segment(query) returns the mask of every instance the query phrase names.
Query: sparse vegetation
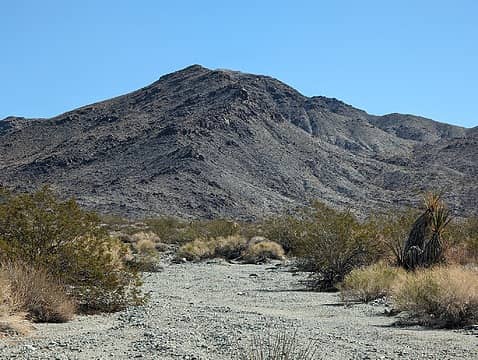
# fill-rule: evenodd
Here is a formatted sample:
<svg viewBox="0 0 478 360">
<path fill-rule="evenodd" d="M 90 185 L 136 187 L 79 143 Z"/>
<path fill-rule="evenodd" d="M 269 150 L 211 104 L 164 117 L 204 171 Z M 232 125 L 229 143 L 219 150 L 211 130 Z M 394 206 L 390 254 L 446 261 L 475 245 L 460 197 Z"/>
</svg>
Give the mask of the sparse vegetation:
<svg viewBox="0 0 478 360">
<path fill-rule="evenodd" d="M 301 267 L 306 270 L 313 271 L 315 275 L 308 285 L 320 290 L 335 290 L 337 284 L 343 280 L 344 276 L 355 268 L 371 264 L 381 256 L 383 249 L 374 227 L 366 223 L 362 224 L 349 212 L 340 212 L 316 202 L 311 211 L 303 221 L 303 227 L 302 236 L 299 243 L 295 245 L 295 252 L 300 259 Z"/>
<path fill-rule="evenodd" d="M 197 220 L 188 222 L 171 217 L 160 217 L 162 218 L 149 219 L 145 220 L 148 230 L 154 233 L 160 237 L 162 241 L 166 243 L 183 244 L 187 243 L 199 238 L 205 239 L 210 238 L 226 237 L 240 234 L 240 225 L 232 220 L 219 219 L 204 221 Z"/>
<path fill-rule="evenodd" d="M 413 318 L 419 320 L 422 324 L 450 327 L 461 326 L 475 323 L 478 319 L 478 272 L 474 269 L 457 266 L 450 267 L 436 267 L 400 275 L 392 290 L 393 303 L 397 310 L 408 311 Z"/>
<path fill-rule="evenodd" d="M 209 239 L 197 239 L 180 247 L 178 251 L 178 257 L 185 258 L 190 261 L 197 261 L 209 258 L 222 258 L 231 260 L 239 258 L 247 247 L 247 241 L 244 237 L 237 235 L 215 238 Z"/>
<path fill-rule="evenodd" d="M 385 296 L 389 296 L 397 278 L 399 275 L 403 275 L 405 271 L 398 267 L 393 267 L 383 262 L 379 262 L 367 267 L 352 270 L 350 273 L 345 276 L 344 280 L 340 286 L 341 296 L 344 301 L 353 301 L 368 302 Z"/>
<path fill-rule="evenodd" d="M 232 235 L 234 236 L 221 237 L 209 239 L 197 239 L 181 246 L 178 251 L 177 257 L 192 261 L 198 261 L 213 258 L 222 258 L 228 260 L 242 260 L 249 263 L 256 263 L 263 262 L 270 259 L 283 259 L 285 255 L 281 245 L 263 238 L 257 242 L 252 242 L 239 235 Z"/>
<path fill-rule="evenodd" d="M 282 260 L 285 256 L 284 250 L 281 245 L 275 242 L 269 240 L 265 240 L 260 242 L 249 245 L 242 255 L 243 260 L 248 263 L 259 263 L 264 262 L 270 259 Z"/>
<path fill-rule="evenodd" d="M 419 267 L 428 267 L 444 260 L 443 253 L 445 246 L 443 243 L 443 232 L 451 220 L 450 213 L 442 199 L 440 194 L 430 193 L 425 194 L 424 198 L 425 210 L 418 218 L 413 225 L 409 235 L 404 244 L 403 251 L 403 267 L 408 270 L 413 270 Z"/>
<path fill-rule="evenodd" d="M 19 313 L 26 312 L 27 318 L 35 322 L 65 322 L 72 319 L 76 311 L 76 305 L 72 299 L 67 294 L 65 286 L 55 279 L 44 269 L 38 267 L 34 267 L 23 263 L 15 262 L 17 263 L 4 263 L 1 268 L 1 272 L 7 283 L 10 292 L 8 301 L 10 313 Z"/>
<path fill-rule="evenodd" d="M 127 251 L 126 246 L 118 241 L 109 237 L 100 225 L 99 219 L 95 214 L 82 210 L 74 200 L 60 201 L 49 188 L 44 188 L 34 194 L 6 195 L 0 206 L 0 258 L 3 262 L 26 263 L 36 269 L 40 268 L 47 272 L 52 279 L 56 279 L 65 285 L 68 290 L 68 295 L 75 299 L 80 309 L 90 311 L 115 311 L 142 301 L 139 289 L 140 281 L 137 271 L 125 265 L 123 259 Z"/>
<path fill-rule="evenodd" d="M 275 334 L 264 337 L 258 336 L 253 337 L 248 348 L 245 349 L 243 353 L 239 354 L 238 359 L 243 360 L 309 360 L 316 359 L 319 349 L 315 340 L 309 340 L 307 343 L 303 344 L 299 341 L 297 330 L 293 332 L 282 331 Z"/>
</svg>

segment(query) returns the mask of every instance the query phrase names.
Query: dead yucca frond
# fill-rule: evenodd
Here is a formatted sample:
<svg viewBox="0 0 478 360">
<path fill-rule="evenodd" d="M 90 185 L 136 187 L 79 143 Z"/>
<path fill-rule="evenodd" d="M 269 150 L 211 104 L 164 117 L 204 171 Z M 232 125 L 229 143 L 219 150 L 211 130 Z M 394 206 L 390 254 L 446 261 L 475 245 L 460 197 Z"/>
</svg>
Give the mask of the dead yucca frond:
<svg viewBox="0 0 478 360">
<path fill-rule="evenodd" d="M 450 212 L 442 202 L 433 212 L 432 215 L 432 230 L 433 232 L 438 234 L 442 234 L 444 230 L 451 220 L 451 214 Z"/>
<path fill-rule="evenodd" d="M 434 210 L 444 205 L 443 201 L 442 200 L 443 193 L 433 192 L 428 192 L 423 195 L 423 199 L 426 210 L 431 211 L 429 212 L 434 212 Z"/>
<path fill-rule="evenodd" d="M 309 340 L 303 345 L 299 340 L 297 330 L 292 332 L 282 331 L 275 334 L 264 337 L 258 336 L 254 336 L 251 341 L 249 348 L 245 349 L 243 353 L 239 355 L 238 359 L 245 360 L 310 360 L 315 359 L 318 352 L 317 340 Z"/>
</svg>

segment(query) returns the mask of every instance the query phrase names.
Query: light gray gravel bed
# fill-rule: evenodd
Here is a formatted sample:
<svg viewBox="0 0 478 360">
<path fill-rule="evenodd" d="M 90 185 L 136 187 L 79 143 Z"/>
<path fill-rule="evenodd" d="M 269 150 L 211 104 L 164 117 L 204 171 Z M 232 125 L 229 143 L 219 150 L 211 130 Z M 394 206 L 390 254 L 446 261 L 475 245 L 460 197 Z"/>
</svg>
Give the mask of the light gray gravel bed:
<svg viewBox="0 0 478 360">
<path fill-rule="evenodd" d="M 302 287 L 298 281 L 306 275 L 300 274 L 296 276 L 272 265 L 244 265 L 215 262 L 214 263 L 167 265 L 162 273 L 145 274 L 145 291 L 151 292 L 151 300 L 146 306 L 131 308 L 123 312 L 107 315 L 81 316 L 67 324 L 37 324 L 33 334 L 23 339 L 0 339 L 0 359 L 132 359 L 136 358 L 153 359 L 234 359 L 240 348 L 248 346 L 251 336 L 260 334 L 265 335 L 286 330 L 291 331 L 297 329 L 299 338 L 305 342 L 309 339 L 315 339 L 320 349 L 318 359 L 478 359 L 478 335 L 462 330 L 428 330 L 418 327 L 397 328 L 393 326 L 394 318 L 383 315 L 384 305 L 363 305 L 343 306 L 336 294 L 301 291 Z"/>
</svg>

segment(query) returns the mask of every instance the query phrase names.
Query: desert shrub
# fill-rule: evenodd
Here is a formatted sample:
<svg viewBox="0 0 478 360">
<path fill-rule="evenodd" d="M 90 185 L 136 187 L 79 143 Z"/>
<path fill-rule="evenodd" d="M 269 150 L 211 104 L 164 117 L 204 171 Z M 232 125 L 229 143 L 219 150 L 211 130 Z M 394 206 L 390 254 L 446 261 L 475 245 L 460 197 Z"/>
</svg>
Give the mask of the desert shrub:
<svg viewBox="0 0 478 360">
<path fill-rule="evenodd" d="M 410 315 L 423 323 L 448 327 L 459 326 L 476 323 L 478 319 L 478 272 L 474 269 L 469 269 L 458 266 L 438 267 L 427 269 L 423 269 L 400 275 L 392 290 L 392 297 L 395 308 L 400 311 L 408 311 Z"/>
<path fill-rule="evenodd" d="M 346 301 L 355 301 L 368 302 L 385 296 L 389 296 L 392 288 L 398 276 L 405 273 L 402 268 L 390 266 L 383 262 L 379 262 L 367 267 L 352 270 L 349 274 L 346 275 L 340 286 L 341 298 Z"/>
<path fill-rule="evenodd" d="M 6 273 L 0 270 L 0 317 L 4 317 L 10 315 L 15 307 L 12 301 L 11 286 Z"/>
<path fill-rule="evenodd" d="M 76 306 L 73 300 L 67 295 L 65 286 L 55 279 L 44 269 L 17 262 L 8 262 L 2 264 L 0 270 L 7 280 L 10 288 L 10 303 L 14 308 L 16 312 L 26 312 L 30 320 L 37 322 L 65 322 L 70 320 L 76 312 Z"/>
<path fill-rule="evenodd" d="M 161 240 L 159 236 L 155 233 L 151 231 L 140 231 L 131 235 L 131 239 L 133 243 L 138 243 L 142 241 L 147 241 L 154 244 L 160 242 Z"/>
<path fill-rule="evenodd" d="M 269 259 L 277 259 L 281 260 L 284 258 L 285 254 L 284 250 L 281 245 L 272 241 L 267 240 L 255 243 L 248 246 L 244 252 L 242 253 L 242 257 L 245 262 L 252 263 L 258 263 L 263 262 Z"/>
<path fill-rule="evenodd" d="M 314 276 L 307 284 L 319 290 L 335 290 L 337 284 L 341 282 L 346 275 L 355 268 L 371 264 L 381 256 L 383 252 L 375 227 L 368 224 L 362 224 L 348 211 L 343 212 L 332 209 L 320 203 L 315 203 L 309 215 L 308 220 L 304 220 L 304 231 L 295 251 L 299 254 L 300 258 L 299 264 L 302 269 L 315 272 Z"/>
<path fill-rule="evenodd" d="M 316 359 L 319 351 L 316 340 L 310 340 L 304 343 L 301 343 L 296 331 L 292 332 L 283 331 L 275 334 L 270 334 L 267 336 L 254 336 L 250 342 L 249 346 L 239 353 L 237 358 L 241 360 L 309 360 Z"/>
<path fill-rule="evenodd" d="M 68 293 L 74 297 L 81 309 L 108 311 L 115 311 L 128 305 L 141 302 L 139 275 L 136 270 L 125 266 L 122 260 L 127 252 L 127 246 L 108 236 L 105 229 L 100 226 L 99 218 L 93 213 L 82 210 L 74 200 L 60 201 L 47 187 L 33 194 L 10 195 L 0 205 L 0 258 L 4 261 L 17 261 L 27 263 L 36 268 L 44 268 L 53 278 L 58 279 L 68 287 Z"/>
<path fill-rule="evenodd" d="M 239 224 L 233 221 L 224 219 L 205 220 L 185 221 L 177 219 L 173 217 L 163 217 L 144 220 L 150 230 L 159 236 L 163 242 L 168 243 L 184 244 L 192 241 L 198 238 L 210 238 L 225 237 L 239 234 L 240 230 Z"/>
<path fill-rule="evenodd" d="M 223 219 L 215 219 L 213 220 L 192 222 L 190 226 L 192 227 L 197 234 L 198 237 L 209 238 L 218 238 L 220 237 L 225 238 L 234 236 L 239 234 L 241 228 L 239 223 L 231 220 Z"/>
<path fill-rule="evenodd" d="M 385 257 L 391 257 L 397 266 L 403 266 L 403 248 L 405 239 L 407 239 L 411 228 L 419 215 L 418 211 L 414 209 L 404 209 L 382 214 L 380 214 L 371 220 L 375 225 L 381 241 L 386 250 Z"/>
<path fill-rule="evenodd" d="M 305 233 L 307 224 L 306 221 L 289 215 L 272 217 L 259 224 L 260 232 L 265 238 L 273 240 L 281 245 L 286 253 L 290 253 L 290 255 L 299 255 L 304 252 L 301 246 L 303 234 Z"/>
<path fill-rule="evenodd" d="M 156 252 L 156 242 L 147 236 L 144 236 L 135 242 L 134 245 L 135 250 L 140 254 L 145 255 L 155 254 Z"/>
<path fill-rule="evenodd" d="M 188 222 L 172 217 L 161 217 L 157 218 L 146 219 L 145 222 L 149 230 L 159 236 L 163 242 L 168 243 L 173 243 L 182 244 L 191 241 L 195 238 L 188 233 Z"/>
<path fill-rule="evenodd" d="M 232 235 L 225 237 L 220 237 L 210 240 L 214 249 L 214 257 L 218 257 L 231 260 L 240 258 L 243 253 L 247 247 L 247 241 L 244 237 L 237 235 Z"/>
<path fill-rule="evenodd" d="M 151 232 L 140 232 L 132 235 L 133 242 L 132 247 L 134 251 L 130 254 L 126 260 L 127 264 L 138 271 L 143 272 L 157 272 L 163 269 L 159 264 L 159 255 L 157 248 L 160 240 L 158 236 Z"/>
<path fill-rule="evenodd" d="M 464 265 L 469 264 L 478 264 L 478 216 L 465 219 L 452 221 L 449 226 L 446 235 L 448 245 L 445 251 L 445 257 L 447 261 L 452 264 L 460 264 Z"/>
<path fill-rule="evenodd" d="M 189 261 L 197 261 L 213 257 L 214 253 L 214 249 L 211 245 L 211 242 L 201 239 L 197 239 L 183 245 L 179 248 L 177 253 L 177 257 L 184 258 Z"/>
<path fill-rule="evenodd" d="M 237 235 L 232 235 L 234 236 L 221 237 L 210 239 L 197 239 L 191 242 L 185 244 L 179 248 L 177 256 L 181 258 L 185 258 L 190 261 L 196 261 L 211 258 L 238 259 L 247 247 L 247 240 L 241 236 Z"/>
</svg>

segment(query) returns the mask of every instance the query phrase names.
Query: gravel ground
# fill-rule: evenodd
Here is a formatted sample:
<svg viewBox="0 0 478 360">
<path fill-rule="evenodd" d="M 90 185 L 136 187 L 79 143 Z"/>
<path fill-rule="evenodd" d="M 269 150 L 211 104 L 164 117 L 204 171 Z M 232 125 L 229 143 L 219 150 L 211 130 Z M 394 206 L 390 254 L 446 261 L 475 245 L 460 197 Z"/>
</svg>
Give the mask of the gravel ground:
<svg viewBox="0 0 478 360">
<path fill-rule="evenodd" d="M 243 265 L 215 262 L 215 263 L 167 265 L 163 272 L 145 275 L 145 290 L 151 292 L 151 301 L 146 305 L 115 314 L 77 317 L 74 321 L 64 324 L 37 324 L 34 332 L 24 339 L 0 339 L 0 359 L 132 359 L 136 358 L 155 359 L 235 359 L 242 349 L 247 348 L 253 335 L 266 336 L 280 332 L 297 330 L 299 339 L 305 343 L 310 339 L 316 340 L 319 350 L 318 359 L 478 359 L 478 337 L 476 332 L 461 330 L 428 330 L 418 327 L 397 328 L 393 326 L 395 318 L 382 315 L 386 307 L 380 304 L 344 306 L 334 293 L 316 293 L 304 291 L 299 283 L 304 274 L 294 275 L 275 265 Z"/>
</svg>

